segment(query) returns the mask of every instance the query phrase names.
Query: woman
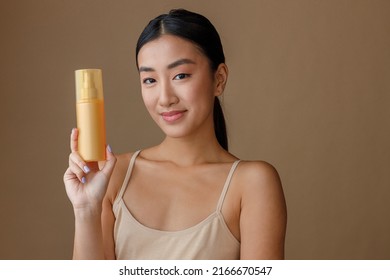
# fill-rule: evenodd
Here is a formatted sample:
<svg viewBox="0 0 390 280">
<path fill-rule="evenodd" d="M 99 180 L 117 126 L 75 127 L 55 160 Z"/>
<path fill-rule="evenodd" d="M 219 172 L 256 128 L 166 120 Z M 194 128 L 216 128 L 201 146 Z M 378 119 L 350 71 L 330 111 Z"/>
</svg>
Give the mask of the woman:
<svg viewBox="0 0 390 280">
<path fill-rule="evenodd" d="M 280 259 L 284 258 L 284 242 L 286 226 L 286 209 L 284 197 L 278 174 L 271 165 L 260 161 L 241 161 L 228 152 L 225 124 L 218 98 L 223 93 L 228 77 L 228 72 L 219 35 L 211 23 L 201 15 L 183 10 L 173 10 L 168 14 L 159 16 L 150 22 L 139 38 L 136 50 L 136 59 L 142 87 L 142 96 L 147 109 L 154 120 L 167 136 L 159 145 L 132 153 L 115 156 L 108 145 L 107 150 L 107 160 L 99 170 L 98 163 L 85 163 L 77 151 L 78 129 L 72 129 L 69 166 L 64 176 L 66 190 L 74 208 L 75 224 L 74 259 Z"/>
</svg>

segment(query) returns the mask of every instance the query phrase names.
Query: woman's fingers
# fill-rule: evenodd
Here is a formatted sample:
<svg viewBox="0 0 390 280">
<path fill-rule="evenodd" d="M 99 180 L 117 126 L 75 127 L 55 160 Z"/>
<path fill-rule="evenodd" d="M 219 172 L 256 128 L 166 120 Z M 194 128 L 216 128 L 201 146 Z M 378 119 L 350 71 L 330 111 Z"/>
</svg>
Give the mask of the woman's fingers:
<svg viewBox="0 0 390 280">
<path fill-rule="evenodd" d="M 78 152 L 78 132 L 79 132 L 77 128 L 73 128 L 71 134 L 70 139 L 70 143 L 71 153 L 69 157 L 69 165 L 71 169 L 76 175 L 82 183 L 85 183 L 86 181 L 85 175 L 89 173 L 92 170 L 97 171 L 98 169 L 97 164 L 96 162 L 92 162 L 87 164 L 81 157 Z"/>
<path fill-rule="evenodd" d="M 76 155 L 78 156 L 74 158 L 74 161 L 87 173 L 90 171 L 99 171 L 98 164 L 98 162 L 90 162 L 86 163 L 81 157 L 78 151 L 78 141 L 79 131 L 77 128 L 73 128 L 71 134 L 70 139 L 70 143 L 71 153 Z"/>
<path fill-rule="evenodd" d="M 78 152 L 78 129 L 73 127 L 70 138 L 70 143 L 71 153 L 69 156 L 69 172 L 73 172 L 80 182 L 86 183 L 86 175 L 92 171 L 95 172 L 100 172 L 98 162 L 90 162 L 86 163 L 82 158 Z M 101 171 L 109 178 L 113 171 L 116 161 L 116 157 L 112 152 L 110 146 L 106 146 L 106 155 L 107 159 Z"/>
<path fill-rule="evenodd" d="M 69 166 L 72 172 L 74 172 L 78 178 L 81 182 L 85 183 L 85 175 L 89 173 L 91 170 L 89 166 L 85 163 L 77 152 L 72 152 L 69 157 Z"/>
<path fill-rule="evenodd" d="M 86 178 L 85 177 L 86 173 L 77 165 L 73 162 L 70 162 L 69 167 L 70 172 L 71 172 L 77 177 L 80 182 L 84 183 L 86 182 Z"/>
<path fill-rule="evenodd" d="M 71 133 L 70 140 L 70 144 L 71 152 L 74 153 L 72 152 L 77 152 L 78 150 L 78 130 L 77 128 L 73 128 Z"/>
<path fill-rule="evenodd" d="M 70 181 L 75 179 L 76 178 L 77 178 L 76 174 L 72 171 L 70 167 L 69 166 L 65 172 L 64 177 L 64 183 L 66 184 L 67 181 Z"/>
<path fill-rule="evenodd" d="M 109 179 L 114 169 L 116 162 L 117 159 L 116 158 L 112 151 L 111 147 L 108 145 L 106 148 L 106 161 L 101 171 L 102 171 Z"/>
</svg>

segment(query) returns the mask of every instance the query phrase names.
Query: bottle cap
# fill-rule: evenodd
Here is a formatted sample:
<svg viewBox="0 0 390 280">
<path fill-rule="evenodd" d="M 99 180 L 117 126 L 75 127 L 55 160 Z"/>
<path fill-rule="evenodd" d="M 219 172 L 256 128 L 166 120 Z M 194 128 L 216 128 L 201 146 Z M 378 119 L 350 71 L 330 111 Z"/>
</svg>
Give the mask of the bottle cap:
<svg viewBox="0 0 390 280">
<path fill-rule="evenodd" d="M 103 92 L 102 73 L 101 69 L 81 69 L 75 71 L 76 81 L 76 102 L 85 102 L 98 99 L 103 100 Z"/>
</svg>

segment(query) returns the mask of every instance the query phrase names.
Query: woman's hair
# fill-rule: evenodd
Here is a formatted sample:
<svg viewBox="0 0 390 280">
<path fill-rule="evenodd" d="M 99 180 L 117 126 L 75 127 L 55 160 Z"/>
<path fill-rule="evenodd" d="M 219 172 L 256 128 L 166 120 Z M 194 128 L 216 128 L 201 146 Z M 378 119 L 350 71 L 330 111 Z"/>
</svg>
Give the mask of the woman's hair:
<svg viewBox="0 0 390 280">
<path fill-rule="evenodd" d="M 163 14 L 150 21 L 141 34 L 136 45 L 136 56 L 137 68 L 138 66 L 138 54 L 141 48 L 147 43 L 162 36 L 160 35 L 167 34 L 174 35 L 193 42 L 202 52 L 208 59 L 210 63 L 211 70 L 215 72 L 220 64 L 225 62 L 225 58 L 220 38 L 218 33 L 210 21 L 205 17 L 199 14 L 182 9 L 176 9 L 171 11 L 167 14 Z M 228 141 L 225 120 L 220 102 L 218 97 L 215 97 L 213 115 L 215 134 L 220 145 L 226 150 L 228 150 Z"/>
</svg>

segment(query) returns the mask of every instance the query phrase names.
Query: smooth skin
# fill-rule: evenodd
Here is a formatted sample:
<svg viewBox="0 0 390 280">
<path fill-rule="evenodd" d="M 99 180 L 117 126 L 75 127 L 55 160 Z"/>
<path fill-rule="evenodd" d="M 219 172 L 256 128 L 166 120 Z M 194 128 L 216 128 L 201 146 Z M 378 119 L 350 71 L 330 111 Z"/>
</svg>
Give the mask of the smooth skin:
<svg viewBox="0 0 390 280">
<path fill-rule="evenodd" d="M 130 182 L 123 196 L 124 202 L 136 219 L 145 226 L 155 229 L 171 231 L 183 230 L 200 222 L 214 211 L 228 173 L 233 163 L 237 158 L 222 148 L 216 140 L 213 125 L 213 99 L 223 93 L 228 77 L 228 67 L 221 63 L 216 71 L 211 71 L 208 59 L 193 43 L 171 35 L 163 35 L 144 45 L 138 55 L 138 61 L 143 101 L 152 118 L 167 136 L 159 145 L 141 151 L 137 159 Z M 280 180 L 277 171 L 270 164 L 260 161 L 241 161 L 234 174 L 222 208 L 222 213 L 229 230 L 241 244 L 240 259 L 283 259 L 287 217 L 285 200 Z M 64 176 L 67 193 L 73 205 L 75 216 L 75 228 L 74 259 L 115 259 L 115 247 L 113 233 L 115 219 L 112 209 L 113 203 L 122 185 L 132 153 L 115 156 L 108 147 L 107 152 L 107 161 L 103 163 L 85 163 L 78 154 L 77 147 L 78 130 L 74 129 L 71 135 L 71 154 L 69 158 L 69 167 Z"/>
</svg>

